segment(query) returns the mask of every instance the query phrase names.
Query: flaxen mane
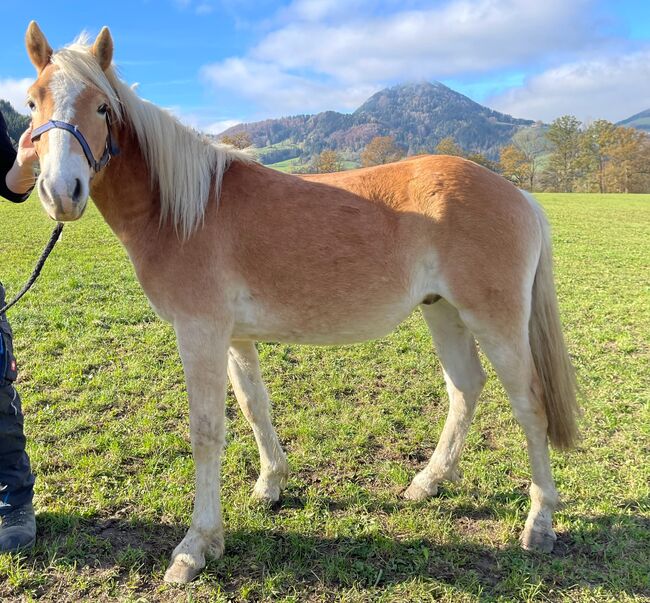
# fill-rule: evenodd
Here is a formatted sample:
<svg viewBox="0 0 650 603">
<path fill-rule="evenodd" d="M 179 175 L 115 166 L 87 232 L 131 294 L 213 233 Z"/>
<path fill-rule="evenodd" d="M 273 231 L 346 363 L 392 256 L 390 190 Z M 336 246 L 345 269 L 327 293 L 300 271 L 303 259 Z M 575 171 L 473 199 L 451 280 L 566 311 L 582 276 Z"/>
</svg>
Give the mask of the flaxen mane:
<svg viewBox="0 0 650 603">
<path fill-rule="evenodd" d="M 188 237 L 201 224 L 212 185 L 218 199 L 223 175 L 233 160 L 252 161 L 250 156 L 227 146 L 215 144 L 195 131 L 185 126 L 166 111 L 139 97 L 134 90 L 121 80 L 112 66 L 105 73 L 91 54 L 86 35 L 82 35 L 76 41 L 53 54 L 52 61 L 63 73 L 97 88 L 107 96 L 111 110 L 117 122 L 128 122 L 135 132 L 150 171 L 153 184 L 160 189 L 161 219 L 171 219 L 183 237 Z"/>
</svg>

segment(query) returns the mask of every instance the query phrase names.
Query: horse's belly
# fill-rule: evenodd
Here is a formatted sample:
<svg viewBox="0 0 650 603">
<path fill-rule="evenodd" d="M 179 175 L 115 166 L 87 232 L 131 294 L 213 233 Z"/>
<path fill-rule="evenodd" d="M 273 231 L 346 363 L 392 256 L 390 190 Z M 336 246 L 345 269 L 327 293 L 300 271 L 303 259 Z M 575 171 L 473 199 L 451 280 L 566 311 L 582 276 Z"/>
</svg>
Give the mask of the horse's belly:
<svg viewBox="0 0 650 603">
<path fill-rule="evenodd" d="M 324 345 L 355 343 L 383 337 L 392 331 L 412 313 L 413 309 L 429 295 L 439 293 L 434 262 L 426 256 L 410 265 L 403 264 L 396 268 L 389 265 L 384 271 L 367 269 L 365 277 L 358 270 L 356 279 L 344 273 L 331 274 L 329 279 L 322 278 L 310 280 L 308 286 L 288 285 L 283 288 L 269 279 L 266 287 L 255 290 L 244 287 L 240 290 L 234 305 L 234 337 L 262 341 L 274 341 Z"/>
<path fill-rule="evenodd" d="M 407 295 L 400 299 L 383 302 L 369 299 L 363 307 L 323 303 L 320 307 L 283 308 L 278 311 L 270 307 L 251 303 L 240 304 L 237 310 L 233 337 L 243 339 L 322 345 L 330 345 L 356 343 L 385 336 L 409 316 L 418 303 L 413 296 Z"/>
</svg>

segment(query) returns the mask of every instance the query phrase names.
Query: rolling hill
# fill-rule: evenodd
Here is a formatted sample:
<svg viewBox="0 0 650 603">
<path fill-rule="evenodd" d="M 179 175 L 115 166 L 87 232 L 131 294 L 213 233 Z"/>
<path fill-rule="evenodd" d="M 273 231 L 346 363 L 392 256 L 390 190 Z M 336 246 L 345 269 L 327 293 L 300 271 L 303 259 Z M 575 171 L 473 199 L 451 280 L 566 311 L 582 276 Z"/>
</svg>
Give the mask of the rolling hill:
<svg viewBox="0 0 650 603">
<path fill-rule="evenodd" d="M 650 133 L 650 108 L 625 119 L 617 123 L 617 125 L 631 127 L 645 132 Z"/>
<path fill-rule="evenodd" d="M 500 147 L 504 146 L 521 127 L 533 125 L 533 121 L 515 118 L 483 106 L 438 82 L 398 85 L 377 92 L 351 114 L 328 111 L 313 115 L 301 115 L 238 125 L 225 131 L 220 136 L 233 134 L 242 131 L 248 131 L 263 163 L 273 163 L 297 157 L 307 158 L 326 149 L 333 149 L 354 158 L 374 136 L 391 136 L 410 154 L 433 150 L 441 139 L 451 135 L 467 152 L 479 152 L 496 159 Z"/>
</svg>

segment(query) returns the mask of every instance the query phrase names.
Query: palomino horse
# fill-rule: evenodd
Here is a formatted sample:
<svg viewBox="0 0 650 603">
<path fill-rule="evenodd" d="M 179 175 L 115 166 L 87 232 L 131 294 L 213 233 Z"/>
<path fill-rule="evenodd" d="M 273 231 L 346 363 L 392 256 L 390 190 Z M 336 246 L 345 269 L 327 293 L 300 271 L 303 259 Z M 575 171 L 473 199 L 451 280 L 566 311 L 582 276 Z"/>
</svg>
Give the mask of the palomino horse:
<svg viewBox="0 0 650 603">
<path fill-rule="evenodd" d="M 416 500 L 435 495 L 440 481 L 455 478 L 461 452 L 485 377 L 477 353 L 477 341 L 494 367 L 507 392 L 516 417 L 525 432 L 532 469 L 531 507 L 521 539 L 524 548 L 549 551 L 553 545 L 552 513 L 558 501 L 550 467 L 547 437 L 558 448 L 570 447 L 576 437 L 576 387 L 559 320 L 547 223 L 535 201 L 499 176 L 471 162 L 456 157 L 424 156 L 372 168 L 301 178 L 276 172 L 229 148 L 212 144 L 143 99 L 117 77 L 112 66 L 113 42 L 105 27 L 91 47 L 81 40 L 54 53 L 37 25 L 31 22 L 26 37 L 27 51 L 39 75 L 28 94 L 42 170 L 37 187 L 45 211 L 55 220 L 76 220 L 83 214 L 89 194 L 129 254 L 139 280 L 154 309 L 175 328 L 189 393 L 191 439 L 196 473 L 196 497 L 190 529 L 174 551 L 165 580 L 186 583 L 205 565 L 205 554 L 221 555 L 224 542 L 219 492 L 227 375 L 259 446 L 261 471 L 253 492 L 260 500 L 277 501 L 287 480 L 288 463 L 271 422 L 268 396 L 261 378 L 255 340 L 334 345 L 384 336 L 420 305 L 442 362 L 450 401 L 449 414 L 437 446 L 427 466 L 415 476 L 404 496 Z M 120 152 L 104 167 L 116 143 Z"/>
</svg>

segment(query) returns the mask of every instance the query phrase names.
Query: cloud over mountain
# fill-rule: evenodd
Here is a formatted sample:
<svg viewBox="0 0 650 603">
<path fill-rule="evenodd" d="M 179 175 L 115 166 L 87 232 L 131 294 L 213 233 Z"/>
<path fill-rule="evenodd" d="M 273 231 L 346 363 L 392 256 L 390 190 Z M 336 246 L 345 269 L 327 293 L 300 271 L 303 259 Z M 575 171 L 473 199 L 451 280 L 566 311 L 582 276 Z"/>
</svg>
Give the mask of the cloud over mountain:
<svg viewBox="0 0 650 603">
<path fill-rule="evenodd" d="M 453 0 L 433 6 L 431 2 L 405 1 L 370 2 L 366 0 L 297 0 L 278 14 L 267 32 L 243 54 L 206 65 L 202 71 L 203 78 L 213 89 L 257 103 L 275 115 L 328 109 L 350 109 L 371 93 L 391 83 L 407 80 L 478 76 L 499 70 L 517 68 L 526 63 L 557 61 L 586 47 L 599 37 L 594 15 L 588 10 L 593 0 L 550 0 L 540 3 L 527 0 Z"/>
</svg>

